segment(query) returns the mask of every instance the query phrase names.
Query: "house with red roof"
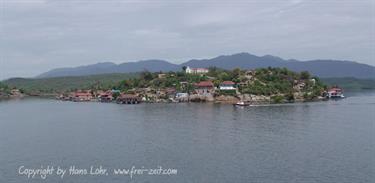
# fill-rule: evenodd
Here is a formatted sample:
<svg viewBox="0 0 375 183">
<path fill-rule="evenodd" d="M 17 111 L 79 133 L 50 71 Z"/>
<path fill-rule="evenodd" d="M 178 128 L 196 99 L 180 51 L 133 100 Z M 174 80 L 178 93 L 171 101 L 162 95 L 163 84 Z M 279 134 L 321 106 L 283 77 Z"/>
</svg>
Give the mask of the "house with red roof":
<svg viewBox="0 0 375 183">
<path fill-rule="evenodd" d="M 101 92 L 99 93 L 98 98 L 100 102 L 111 102 L 113 99 L 113 95 L 112 91 L 108 90 L 109 91 Z"/>
<path fill-rule="evenodd" d="M 76 91 L 78 92 L 73 92 L 71 95 L 73 96 L 71 97 L 73 101 L 77 102 L 86 101 L 91 101 L 93 98 L 93 96 L 91 92 L 89 91 Z"/>
<path fill-rule="evenodd" d="M 213 85 L 212 81 L 200 81 L 202 82 L 196 83 L 194 85 L 195 91 L 197 94 L 204 95 L 209 94 L 213 94 L 215 89 L 214 84 Z"/>
</svg>

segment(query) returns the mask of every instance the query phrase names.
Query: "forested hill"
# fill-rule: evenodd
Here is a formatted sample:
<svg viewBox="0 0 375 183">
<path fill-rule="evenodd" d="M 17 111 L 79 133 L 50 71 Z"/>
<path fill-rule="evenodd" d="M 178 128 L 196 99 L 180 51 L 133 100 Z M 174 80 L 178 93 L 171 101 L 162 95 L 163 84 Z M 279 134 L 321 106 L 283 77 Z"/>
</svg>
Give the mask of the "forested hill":
<svg viewBox="0 0 375 183">
<path fill-rule="evenodd" d="M 30 78 L 12 78 L 3 82 L 11 87 L 16 87 L 25 90 L 25 92 L 34 94 L 47 93 L 52 93 L 79 89 L 102 88 L 107 88 L 125 79 L 133 77 L 137 77 L 139 75 L 136 73 L 127 73 L 123 74 L 107 74 L 84 76 L 58 77 L 50 78 L 36 78 L 38 79 Z"/>
<path fill-rule="evenodd" d="M 366 78 L 371 78 L 375 79 L 375 67 L 370 65 L 363 64 L 351 61 L 329 60 L 311 60 L 309 61 L 287 60 L 272 55 L 258 56 L 247 53 L 239 53 L 237 54 L 220 56 L 209 59 L 195 59 L 179 64 L 174 64 L 164 60 L 146 60 L 135 62 L 128 62 L 120 64 L 116 64 L 109 62 L 71 68 L 58 68 L 39 75 L 38 78 L 43 78 L 67 76 L 77 76 L 103 74 L 114 73 L 118 73 L 141 72 L 147 70 L 151 72 L 156 72 L 161 71 L 165 72 L 170 71 L 176 71 L 180 70 L 182 66 L 199 67 L 212 67 L 212 66 L 230 70 L 235 68 L 248 69 L 271 67 L 284 67 L 296 72 L 308 71 L 313 75 L 321 77 L 343 77 Z"/>
</svg>

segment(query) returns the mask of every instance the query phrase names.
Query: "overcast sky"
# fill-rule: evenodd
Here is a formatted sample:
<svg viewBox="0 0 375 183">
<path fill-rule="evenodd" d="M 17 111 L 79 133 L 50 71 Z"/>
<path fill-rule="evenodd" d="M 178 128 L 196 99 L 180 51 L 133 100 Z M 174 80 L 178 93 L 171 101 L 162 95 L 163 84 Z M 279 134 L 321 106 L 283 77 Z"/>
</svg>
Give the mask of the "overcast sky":
<svg viewBox="0 0 375 183">
<path fill-rule="evenodd" d="M 117 63 L 133 61 L 144 59 L 164 59 L 178 64 L 193 58 L 209 58 L 225 54 L 231 54 L 241 52 L 248 52 L 260 56 L 269 54 L 288 59 L 293 58 L 302 60 L 317 59 L 334 59 L 351 60 L 375 66 L 375 5 L 374 0 L 288 0 L 194 1 L 177 2 L 173 0 L 155 1 L 76 0 L 0 0 L 0 79 L 18 76 L 31 77 L 54 68 L 84 65 L 109 61 Z"/>
</svg>

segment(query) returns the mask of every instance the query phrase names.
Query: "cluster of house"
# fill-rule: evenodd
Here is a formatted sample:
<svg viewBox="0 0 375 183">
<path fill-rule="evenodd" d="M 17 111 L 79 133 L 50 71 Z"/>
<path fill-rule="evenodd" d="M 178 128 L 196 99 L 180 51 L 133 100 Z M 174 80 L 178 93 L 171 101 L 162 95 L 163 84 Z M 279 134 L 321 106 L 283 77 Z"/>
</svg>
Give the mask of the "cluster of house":
<svg viewBox="0 0 375 183">
<path fill-rule="evenodd" d="M 72 92 L 68 94 L 61 94 L 58 98 L 58 99 L 66 101 L 83 102 L 90 101 L 111 102 L 115 100 L 115 96 L 117 95 L 116 100 L 117 103 L 123 103 L 134 104 L 139 103 L 141 102 L 141 98 L 136 95 L 128 94 L 121 93 L 119 90 L 97 91 L 87 90 L 77 90 L 79 91 Z"/>
<path fill-rule="evenodd" d="M 194 89 L 191 93 L 185 93 L 177 92 L 175 88 L 171 87 L 162 89 L 144 88 L 136 88 L 131 90 L 126 93 L 122 93 L 118 90 L 99 91 L 85 90 L 80 90 L 66 94 L 62 94 L 56 98 L 61 100 L 68 101 L 80 102 L 89 101 L 110 102 L 115 101 L 121 104 L 135 104 L 139 103 L 143 101 L 163 101 L 167 100 L 176 101 L 189 101 L 189 95 L 209 96 L 213 96 L 216 90 L 231 90 L 236 91 L 236 86 L 234 82 L 230 81 L 224 81 L 217 89 L 214 85 L 212 81 L 202 81 L 194 84 L 193 83 Z M 209 70 L 205 68 L 195 68 L 187 67 L 185 72 L 191 74 L 206 74 Z M 181 86 L 186 86 L 190 83 L 186 82 L 180 82 Z M 158 77 L 161 78 L 165 77 L 165 74 L 159 74 Z"/>
<path fill-rule="evenodd" d="M 256 80 L 254 71 L 248 70 L 244 76 L 246 79 L 239 83 L 235 83 L 232 81 L 224 81 L 217 87 L 215 87 L 214 83 L 210 80 L 193 83 L 193 91 L 189 91 L 189 93 L 176 91 L 174 87 L 160 89 L 150 88 L 134 88 L 126 93 L 122 93 L 118 90 L 99 91 L 81 90 L 67 94 L 61 94 L 58 98 L 62 100 L 66 100 L 78 102 L 87 101 L 91 101 L 110 102 L 115 101 L 121 104 L 136 104 L 142 102 L 156 102 L 169 101 L 184 102 L 194 98 L 205 97 L 213 98 L 216 93 L 226 92 L 224 95 L 229 93 L 238 94 L 238 86 L 245 86 Z M 185 72 L 191 74 L 204 74 L 208 72 L 208 69 L 202 68 L 193 68 L 187 67 Z M 294 90 L 299 91 L 305 87 L 305 82 L 294 80 Z M 333 90 L 328 93 L 330 97 L 340 96 L 340 90 Z M 186 82 L 180 82 L 181 87 L 186 89 L 190 83 Z M 165 74 L 159 74 L 158 77 L 161 78 L 165 77 Z M 311 82 L 315 83 L 314 78 Z"/>
<path fill-rule="evenodd" d="M 57 97 L 60 100 L 66 101 L 83 102 L 89 101 L 110 102 L 115 101 L 121 104 L 135 104 L 139 103 L 143 101 L 163 101 L 167 100 L 184 102 L 182 101 L 189 101 L 189 95 L 208 96 L 213 96 L 216 90 L 226 91 L 231 90 L 236 92 L 236 86 L 234 82 L 230 81 L 225 81 L 221 83 L 219 87 L 215 87 L 212 81 L 202 81 L 194 84 L 193 83 L 194 89 L 191 93 L 185 93 L 177 92 L 175 88 L 154 89 L 152 88 L 136 88 L 132 90 L 128 91 L 128 93 L 122 93 L 118 90 L 99 91 L 85 90 L 80 90 L 66 94 L 62 94 Z M 187 84 L 187 82 L 181 82 L 182 85 Z"/>
<path fill-rule="evenodd" d="M 236 85 L 234 82 L 230 81 L 225 81 L 220 84 L 218 88 L 215 87 L 212 81 L 202 81 L 198 83 L 194 83 L 194 93 L 197 94 L 202 95 L 206 95 L 213 94 L 215 91 L 217 89 L 221 91 L 230 91 L 228 90 L 236 91 Z"/>
</svg>

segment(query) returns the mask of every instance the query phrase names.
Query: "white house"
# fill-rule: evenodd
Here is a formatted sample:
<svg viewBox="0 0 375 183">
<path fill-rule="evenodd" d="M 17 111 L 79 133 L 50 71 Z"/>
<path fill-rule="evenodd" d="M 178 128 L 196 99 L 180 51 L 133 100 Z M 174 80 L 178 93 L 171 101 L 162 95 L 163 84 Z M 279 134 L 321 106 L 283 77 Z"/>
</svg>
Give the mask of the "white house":
<svg viewBox="0 0 375 183">
<path fill-rule="evenodd" d="M 226 81 L 222 82 L 219 86 L 219 89 L 222 90 L 236 90 L 235 86 L 234 88 L 235 84 L 235 83 L 231 81 Z"/>
<path fill-rule="evenodd" d="M 204 68 L 193 68 L 187 67 L 185 71 L 186 73 L 191 74 L 201 74 L 208 73 L 209 71 L 208 69 Z"/>
</svg>

